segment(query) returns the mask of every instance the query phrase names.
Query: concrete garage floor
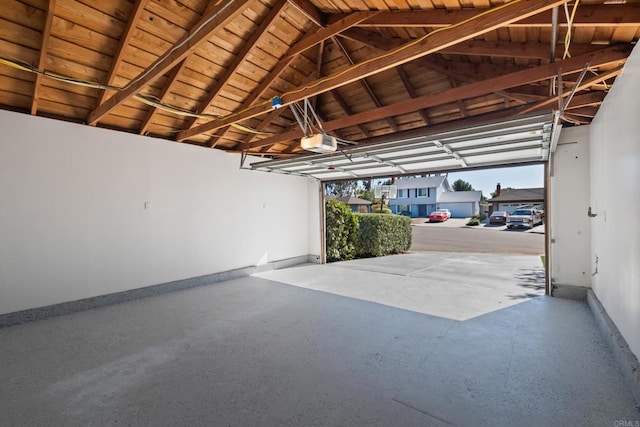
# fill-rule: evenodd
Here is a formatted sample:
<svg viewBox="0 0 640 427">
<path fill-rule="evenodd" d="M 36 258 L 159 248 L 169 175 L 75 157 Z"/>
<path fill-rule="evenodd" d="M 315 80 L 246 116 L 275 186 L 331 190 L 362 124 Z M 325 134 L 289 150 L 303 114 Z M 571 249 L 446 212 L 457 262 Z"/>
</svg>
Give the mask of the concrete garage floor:
<svg viewBox="0 0 640 427">
<path fill-rule="evenodd" d="M 45 320 L 0 329 L 0 425 L 213 425 L 266 426 L 295 425 L 522 426 L 579 425 L 610 426 L 620 420 L 640 420 L 640 413 L 585 303 L 542 296 L 539 256 L 500 256 L 501 269 L 495 270 L 496 255 L 414 254 L 326 265 L 306 265 Z"/>
</svg>

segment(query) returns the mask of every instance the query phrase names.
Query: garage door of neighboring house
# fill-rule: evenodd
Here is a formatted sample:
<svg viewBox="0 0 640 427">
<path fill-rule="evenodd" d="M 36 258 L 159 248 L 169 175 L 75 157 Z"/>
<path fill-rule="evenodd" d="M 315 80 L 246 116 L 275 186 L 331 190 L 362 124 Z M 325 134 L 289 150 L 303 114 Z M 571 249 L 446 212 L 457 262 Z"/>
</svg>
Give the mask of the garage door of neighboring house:
<svg viewBox="0 0 640 427">
<path fill-rule="evenodd" d="M 499 208 L 498 210 L 504 211 L 511 212 L 518 208 L 518 207 L 523 205 L 525 203 L 501 203 L 499 204 Z"/>
<path fill-rule="evenodd" d="M 464 218 L 472 216 L 472 203 L 452 203 L 450 204 L 439 204 L 440 208 L 445 208 L 451 210 L 451 216 L 455 218 Z"/>
</svg>

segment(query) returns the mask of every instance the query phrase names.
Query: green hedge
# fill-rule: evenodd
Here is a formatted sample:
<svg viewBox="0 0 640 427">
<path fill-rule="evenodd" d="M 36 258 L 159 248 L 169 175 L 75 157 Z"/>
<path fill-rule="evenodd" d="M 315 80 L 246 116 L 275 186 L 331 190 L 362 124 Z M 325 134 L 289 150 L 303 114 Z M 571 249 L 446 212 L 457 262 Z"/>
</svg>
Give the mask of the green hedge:
<svg viewBox="0 0 640 427">
<path fill-rule="evenodd" d="M 356 255 L 359 257 L 374 257 L 406 252 L 410 248 L 412 237 L 411 220 L 405 216 L 395 215 L 373 214 L 357 214 L 359 229 L 356 247 Z"/>
<path fill-rule="evenodd" d="M 330 262 L 353 259 L 356 254 L 356 245 L 358 234 L 358 219 L 356 215 L 352 213 L 347 205 L 334 199 L 326 199 L 326 239 L 327 261 Z"/>
</svg>

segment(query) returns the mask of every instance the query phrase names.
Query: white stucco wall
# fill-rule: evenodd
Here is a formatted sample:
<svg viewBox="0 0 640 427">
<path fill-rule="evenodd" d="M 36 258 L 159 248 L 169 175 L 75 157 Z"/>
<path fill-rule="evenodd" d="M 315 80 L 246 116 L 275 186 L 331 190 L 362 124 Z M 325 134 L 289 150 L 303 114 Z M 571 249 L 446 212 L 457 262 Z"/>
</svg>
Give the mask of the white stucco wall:
<svg viewBox="0 0 640 427">
<path fill-rule="evenodd" d="M 549 184 L 550 192 L 550 214 L 547 218 L 550 222 L 551 250 L 551 280 L 556 285 L 565 285 L 591 287 L 591 274 L 590 267 L 591 247 L 590 219 L 587 214 L 589 205 L 590 183 L 589 136 L 589 125 L 562 129 L 556 150 L 552 158 L 552 173 Z"/>
<path fill-rule="evenodd" d="M 629 58 L 622 73 L 616 80 L 590 127 L 591 177 L 590 185 L 591 193 L 590 203 L 597 216 L 591 220 L 592 246 L 591 267 L 595 272 L 597 259 L 597 273 L 593 276 L 592 285 L 596 295 L 636 356 L 640 356 L 640 133 L 640 49 L 637 45 Z"/>
<path fill-rule="evenodd" d="M 320 253 L 318 217 L 319 207 L 318 184 L 311 179 L 239 170 L 239 156 L 193 146 L 8 112 L 0 112 L 0 314 L 250 266 L 294 257 Z"/>
</svg>

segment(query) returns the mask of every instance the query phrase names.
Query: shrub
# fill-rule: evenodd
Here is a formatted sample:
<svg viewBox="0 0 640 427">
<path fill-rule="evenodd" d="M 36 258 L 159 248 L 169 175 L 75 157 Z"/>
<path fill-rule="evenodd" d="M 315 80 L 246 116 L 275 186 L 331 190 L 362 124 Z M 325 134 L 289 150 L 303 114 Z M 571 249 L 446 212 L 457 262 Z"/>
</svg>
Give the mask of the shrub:
<svg viewBox="0 0 640 427">
<path fill-rule="evenodd" d="M 392 214 L 392 213 L 391 209 L 387 208 L 383 208 L 381 213 L 381 211 L 379 209 L 372 212 L 372 213 L 379 214 Z"/>
<path fill-rule="evenodd" d="M 475 219 L 477 219 L 479 221 L 484 221 L 486 219 L 486 215 L 484 214 L 480 214 L 478 215 L 474 215 L 470 218 Z"/>
<path fill-rule="evenodd" d="M 412 235 L 411 220 L 405 216 L 395 215 L 358 214 L 359 233 L 356 248 L 356 253 L 358 257 L 374 257 L 405 252 L 410 248 Z"/>
<path fill-rule="evenodd" d="M 480 225 L 480 221 L 477 218 L 473 217 L 465 224 L 468 226 L 476 226 Z"/>
<path fill-rule="evenodd" d="M 375 204 L 372 204 L 371 207 L 371 213 L 392 213 L 391 209 L 386 205 L 385 204 L 382 208 L 382 212 L 379 210 L 381 209 L 379 203 Z"/>
<path fill-rule="evenodd" d="M 326 209 L 326 241 L 327 261 L 330 262 L 353 259 L 356 253 L 356 244 L 358 232 L 358 219 L 356 215 L 352 213 L 347 205 L 334 199 L 326 199 L 325 207 Z"/>
</svg>

